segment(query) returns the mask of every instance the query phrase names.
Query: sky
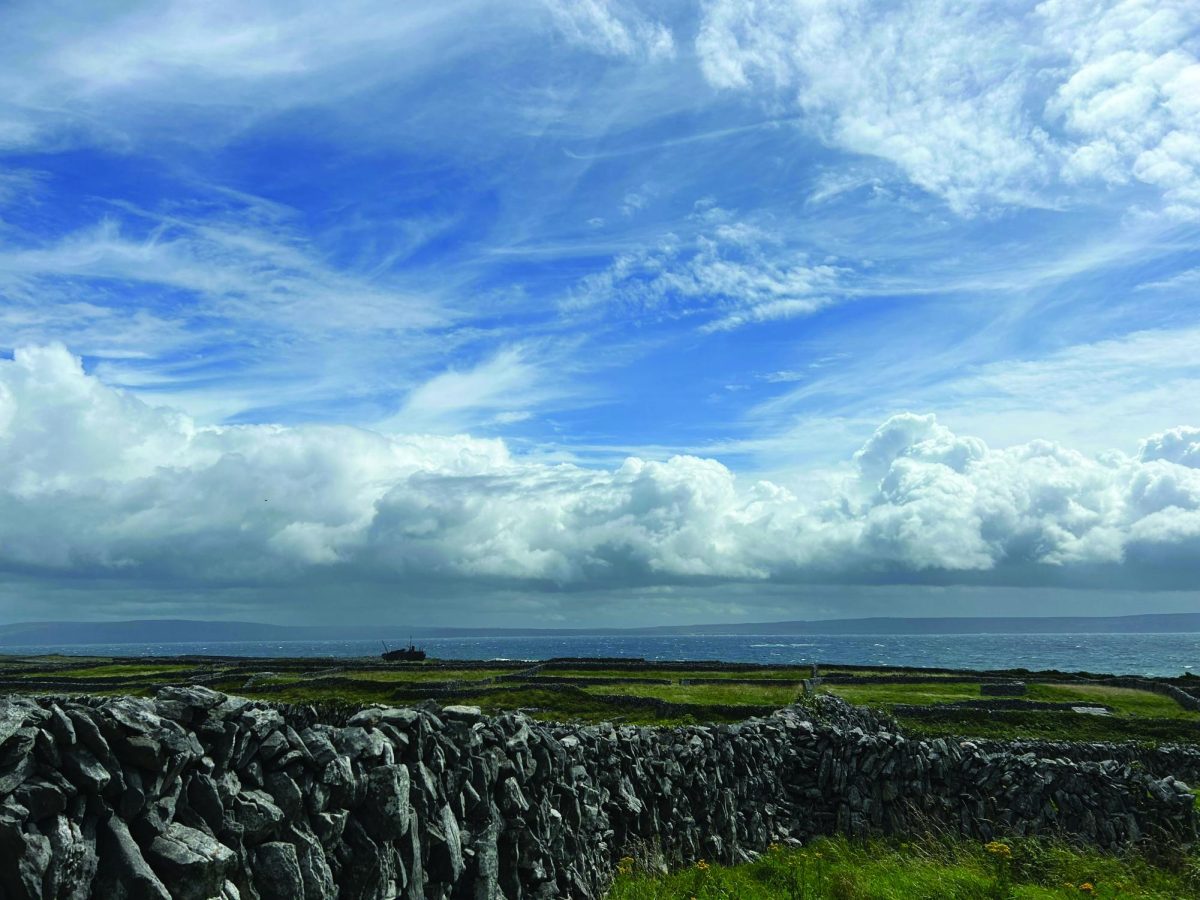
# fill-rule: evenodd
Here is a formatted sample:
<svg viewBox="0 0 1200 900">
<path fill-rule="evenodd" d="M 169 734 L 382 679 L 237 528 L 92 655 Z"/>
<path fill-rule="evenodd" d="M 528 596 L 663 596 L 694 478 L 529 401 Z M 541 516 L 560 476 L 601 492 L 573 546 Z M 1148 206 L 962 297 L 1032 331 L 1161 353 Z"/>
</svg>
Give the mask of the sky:
<svg viewBox="0 0 1200 900">
<path fill-rule="evenodd" d="M 408 2 L 16 2 L 0 5 L 0 619 L 221 618 L 277 622 L 587 626 L 899 615 L 1110 614 L 1200 610 L 1200 5 L 1190 0 L 1062 0 L 980 3 L 820 0 Z"/>
</svg>

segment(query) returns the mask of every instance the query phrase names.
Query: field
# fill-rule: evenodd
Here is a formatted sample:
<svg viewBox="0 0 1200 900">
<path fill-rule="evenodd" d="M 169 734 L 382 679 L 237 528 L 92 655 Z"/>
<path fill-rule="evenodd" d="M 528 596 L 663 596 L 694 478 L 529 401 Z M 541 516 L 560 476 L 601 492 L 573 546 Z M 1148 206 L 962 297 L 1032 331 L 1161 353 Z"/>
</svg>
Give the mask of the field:
<svg viewBox="0 0 1200 900">
<path fill-rule="evenodd" d="M 774 847 L 755 862 L 730 868 L 702 863 L 667 875 L 647 870 L 641 859 L 625 858 L 609 900 L 859 900 L 1053 900 L 1082 897 L 1169 900 L 1200 896 L 1200 862 L 1183 854 L 1151 859 L 1139 854 L 1113 855 L 1035 841 L 1008 841 L 984 845 L 953 838 L 924 836 L 904 841 L 852 842 L 842 838 L 820 839 L 802 848 Z"/>
<path fill-rule="evenodd" d="M 376 659 L 248 659 L 205 657 L 141 659 L 48 657 L 0 657 L 0 690 L 36 693 L 146 694 L 165 683 L 200 683 L 231 693 L 285 703 L 410 705 L 424 701 L 477 705 L 490 712 L 519 709 L 541 719 L 586 722 L 611 721 L 638 724 L 669 724 L 735 721 L 803 700 L 809 669 L 704 663 L 652 663 L 635 661 L 463 662 L 385 663 Z M 894 714 L 899 728 L 911 736 L 1200 742 L 1200 712 L 1186 709 L 1175 699 L 1147 689 L 1108 685 L 1102 677 L 1058 673 L 959 673 L 938 671 L 858 669 L 833 665 L 822 670 L 823 682 L 814 689 Z M 1027 683 L 1027 692 L 1015 701 L 987 705 L 980 681 L 1012 679 L 1016 675 Z M 1200 693 L 1200 679 L 1180 678 L 1173 685 Z M 1069 706 L 1108 707 L 1105 716 L 1075 712 Z"/>
</svg>

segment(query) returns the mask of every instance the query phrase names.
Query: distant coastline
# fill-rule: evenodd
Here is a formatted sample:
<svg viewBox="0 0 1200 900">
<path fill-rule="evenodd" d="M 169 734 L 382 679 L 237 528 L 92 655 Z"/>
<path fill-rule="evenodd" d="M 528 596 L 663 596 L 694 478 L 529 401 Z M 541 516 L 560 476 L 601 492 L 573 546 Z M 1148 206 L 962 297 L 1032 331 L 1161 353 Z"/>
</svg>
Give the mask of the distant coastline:
<svg viewBox="0 0 1200 900">
<path fill-rule="evenodd" d="M 682 625 L 627 628 L 479 628 L 393 625 L 333 626 L 301 626 L 251 622 L 160 619 L 90 622 L 28 622 L 0 625 L 0 646 L 99 644 L 213 641 L 404 640 L 408 638 L 544 636 L 597 636 L 620 637 L 687 635 L 909 635 L 994 634 L 1162 634 L 1200 633 L 1200 612 L 1096 617 L 1072 616 L 1034 617 L 875 617 L 869 618 Z"/>
</svg>

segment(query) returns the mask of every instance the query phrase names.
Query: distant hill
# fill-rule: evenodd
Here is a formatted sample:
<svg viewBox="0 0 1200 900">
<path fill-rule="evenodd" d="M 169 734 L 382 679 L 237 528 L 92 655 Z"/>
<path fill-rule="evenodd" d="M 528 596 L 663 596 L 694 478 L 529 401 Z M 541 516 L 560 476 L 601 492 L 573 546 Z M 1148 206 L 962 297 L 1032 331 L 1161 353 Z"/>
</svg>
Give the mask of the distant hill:
<svg viewBox="0 0 1200 900">
<path fill-rule="evenodd" d="M 96 622 L 31 622 L 0 625 L 0 646 L 46 646 L 91 644 L 144 644 L 340 640 L 383 640 L 394 642 L 414 638 L 449 637 L 496 637 L 526 635 L 596 635 L 619 636 L 744 634 L 748 635 L 933 634 L 1168 633 L 1200 633 L 1200 613 L 1184 613 L 1099 617 L 886 617 L 800 621 L 708 624 L 633 628 L 550 629 L 418 627 L 366 625 L 360 626 L 296 626 L 249 622 L 160 619 Z"/>
<path fill-rule="evenodd" d="M 641 633 L 696 634 L 800 634 L 1033 634 L 1076 633 L 1183 633 L 1200 632 L 1200 613 L 1182 613 L 1095 617 L 1068 616 L 1054 617 L 885 617 L 733 624 L 720 624 L 652 629 L 641 629 Z"/>
</svg>

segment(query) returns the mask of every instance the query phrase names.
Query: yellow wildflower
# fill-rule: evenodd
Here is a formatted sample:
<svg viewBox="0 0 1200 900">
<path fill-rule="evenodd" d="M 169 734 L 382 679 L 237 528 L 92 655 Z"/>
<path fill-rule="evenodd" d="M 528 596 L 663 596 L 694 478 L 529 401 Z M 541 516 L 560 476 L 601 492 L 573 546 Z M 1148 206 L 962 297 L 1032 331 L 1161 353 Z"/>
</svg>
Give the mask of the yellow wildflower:
<svg viewBox="0 0 1200 900">
<path fill-rule="evenodd" d="M 1079 885 L 1079 889 L 1081 892 L 1089 894 L 1094 893 L 1094 885 L 1090 882 L 1085 882 Z"/>
<path fill-rule="evenodd" d="M 1011 858 L 1012 854 L 1011 848 L 1005 843 L 998 841 L 992 841 L 985 845 L 984 850 L 990 854 L 1006 859 Z"/>
</svg>

